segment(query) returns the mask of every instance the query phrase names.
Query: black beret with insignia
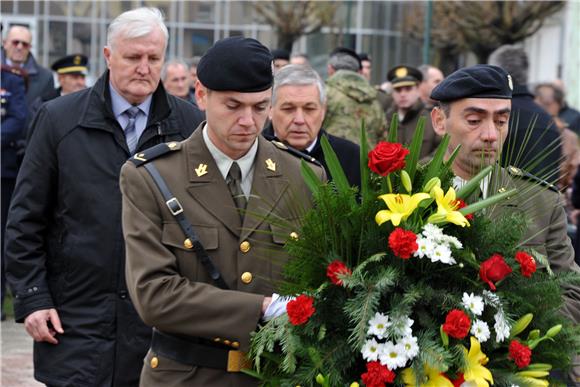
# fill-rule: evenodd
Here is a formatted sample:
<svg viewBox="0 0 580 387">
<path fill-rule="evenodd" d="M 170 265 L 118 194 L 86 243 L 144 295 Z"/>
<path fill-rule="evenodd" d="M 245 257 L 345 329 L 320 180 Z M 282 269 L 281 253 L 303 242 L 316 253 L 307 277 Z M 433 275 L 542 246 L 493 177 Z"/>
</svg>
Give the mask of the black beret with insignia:
<svg viewBox="0 0 580 387">
<path fill-rule="evenodd" d="M 393 88 L 417 85 L 422 82 L 423 77 L 421 72 L 417 69 L 413 67 L 402 65 L 392 68 L 387 74 L 387 80 L 391 83 Z"/>
<path fill-rule="evenodd" d="M 431 99 L 443 102 L 450 102 L 461 99 L 470 98 L 512 99 L 512 95 L 513 85 L 511 77 L 505 70 L 500 67 L 486 64 L 480 64 L 458 70 L 451 74 L 435 87 L 431 94 Z"/>
<path fill-rule="evenodd" d="M 87 65 L 88 63 L 88 59 L 85 55 L 79 54 L 74 54 L 63 57 L 54 62 L 52 66 L 51 65 L 52 70 L 59 74 L 74 74 L 87 75 L 88 71 Z"/>
<path fill-rule="evenodd" d="M 223 38 L 209 48 L 198 64 L 197 75 L 200 82 L 210 90 L 221 91 L 250 92 L 259 92 L 269 89 L 273 84 L 272 62 L 273 58 L 269 50 L 257 40 L 240 36 Z"/>
</svg>

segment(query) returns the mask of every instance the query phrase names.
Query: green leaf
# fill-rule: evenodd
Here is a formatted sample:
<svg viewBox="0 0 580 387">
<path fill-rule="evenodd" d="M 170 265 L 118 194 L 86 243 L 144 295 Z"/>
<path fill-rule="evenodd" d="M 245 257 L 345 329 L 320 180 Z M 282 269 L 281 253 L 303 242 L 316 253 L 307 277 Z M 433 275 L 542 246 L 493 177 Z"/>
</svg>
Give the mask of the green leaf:
<svg viewBox="0 0 580 387">
<path fill-rule="evenodd" d="M 321 144 L 325 160 L 331 176 L 334 183 L 336 187 L 339 192 L 347 192 L 351 191 L 351 187 L 346 176 L 337 156 L 335 152 L 329 142 L 327 136 L 321 136 Z M 356 200 L 353 194 L 352 199 L 352 204 L 355 204 Z"/>
<path fill-rule="evenodd" d="M 301 173 L 307 185 L 312 192 L 315 196 L 320 193 L 320 189 L 323 185 L 323 183 L 312 169 L 308 163 L 301 159 Z"/>
<path fill-rule="evenodd" d="M 480 187 L 480 181 L 484 178 L 490 173 L 493 168 L 491 165 L 484 168 L 456 192 L 456 196 L 461 199 L 468 198 L 474 191 Z"/>
<path fill-rule="evenodd" d="M 517 193 L 517 189 L 512 189 L 503 193 L 494 195 L 485 199 L 469 205 L 459 210 L 461 214 L 465 215 L 473 213 L 497 203 L 502 201 L 507 198 Z"/>
<path fill-rule="evenodd" d="M 440 177 L 441 173 L 445 172 L 446 168 L 444 168 L 443 161 L 448 144 L 450 140 L 450 136 L 447 134 L 445 134 L 442 139 L 442 140 L 437 149 L 434 156 L 428 165 L 427 171 L 424 177 L 424 181 L 428 181 L 434 177 Z"/>
<path fill-rule="evenodd" d="M 418 121 L 409 149 L 410 151 L 409 155 L 406 158 L 405 171 L 409 174 L 411 181 L 413 181 L 419 159 L 424 134 L 425 118 L 421 116 Z"/>
<path fill-rule="evenodd" d="M 370 184 L 370 171 L 368 167 L 368 144 L 367 140 L 365 123 L 363 118 L 361 123 L 360 140 L 360 165 L 361 187 L 361 199 L 364 204 L 370 200 L 375 200 L 371 196 L 369 188 Z"/>
<path fill-rule="evenodd" d="M 397 138 L 398 118 L 398 114 L 394 113 L 391 120 L 390 125 L 387 141 L 393 143 L 397 142 Z"/>
</svg>

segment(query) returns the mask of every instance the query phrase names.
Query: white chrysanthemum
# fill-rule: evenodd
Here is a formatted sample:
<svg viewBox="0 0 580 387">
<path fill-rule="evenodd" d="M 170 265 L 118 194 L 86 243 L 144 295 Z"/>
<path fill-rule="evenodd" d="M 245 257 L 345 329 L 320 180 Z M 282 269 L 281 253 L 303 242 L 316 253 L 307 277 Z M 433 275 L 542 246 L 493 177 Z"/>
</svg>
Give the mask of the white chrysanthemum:
<svg viewBox="0 0 580 387">
<path fill-rule="evenodd" d="M 386 338 L 387 334 L 386 330 L 391 324 L 388 316 L 381 313 L 377 312 L 373 318 L 369 322 L 368 335 L 373 335 L 380 339 Z"/>
<path fill-rule="evenodd" d="M 446 264 L 454 264 L 456 263 L 455 259 L 451 255 L 451 251 L 449 247 L 445 245 L 441 244 L 436 246 L 432 253 L 433 254 L 428 255 L 432 262 L 440 262 Z"/>
<path fill-rule="evenodd" d="M 455 237 L 446 235 L 443 235 L 442 242 L 457 249 L 462 249 L 463 247 L 462 243 Z"/>
<path fill-rule="evenodd" d="M 405 366 L 407 361 L 407 357 L 403 346 L 389 341 L 384 344 L 382 348 L 381 354 L 379 356 L 379 360 L 381 364 L 387 367 L 391 370 Z"/>
<path fill-rule="evenodd" d="M 470 330 L 472 335 L 475 336 L 480 343 L 486 342 L 490 337 L 490 332 L 488 324 L 484 321 L 480 320 L 475 320 L 472 325 L 471 330 Z"/>
<path fill-rule="evenodd" d="M 398 343 L 404 348 L 407 359 L 410 360 L 414 358 L 419 352 L 419 347 L 417 343 L 417 338 L 413 336 L 406 336 Z"/>
<path fill-rule="evenodd" d="M 462 303 L 465 308 L 471 311 L 474 315 L 479 316 L 482 314 L 484 307 L 483 299 L 479 296 L 475 296 L 473 293 L 469 294 L 463 293 Z"/>
<path fill-rule="evenodd" d="M 417 250 L 413 255 L 416 257 L 422 258 L 426 256 L 429 256 L 433 251 L 436 245 L 433 241 L 427 238 L 421 237 L 423 236 L 418 235 L 417 240 L 418 249 Z"/>
<path fill-rule="evenodd" d="M 426 238 L 431 240 L 435 242 L 439 242 L 443 236 L 444 235 L 442 229 L 434 224 L 428 223 L 423 226 L 423 230 L 422 233 Z"/>
<path fill-rule="evenodd" d="M 495 320 L 494 329 L 496 333 L 496 342 L 500 343 L 506 340 L 510 336 L 510 332 L 511 328 L 506 320 L 502 311 L 500 310 L 495 314 L 494 318 Z"/>
<path fill-rule="evenodd" d="M 393 319 L 390 330 L 395 337 L 398 338 L 404 337 L 412 335 L 412 326 L 415 321 L 405 316 L 401 316 L 401 317 Z"/>
<path fill-rule="evenodd" d="M 376 339 L 368 339 L 365 343 L 361 351 L 363 357 L 367 362 L 374 361 L 378 360 L 379 356 L 382 352 L 382 344 L 377 343 Z"/>
</svg>

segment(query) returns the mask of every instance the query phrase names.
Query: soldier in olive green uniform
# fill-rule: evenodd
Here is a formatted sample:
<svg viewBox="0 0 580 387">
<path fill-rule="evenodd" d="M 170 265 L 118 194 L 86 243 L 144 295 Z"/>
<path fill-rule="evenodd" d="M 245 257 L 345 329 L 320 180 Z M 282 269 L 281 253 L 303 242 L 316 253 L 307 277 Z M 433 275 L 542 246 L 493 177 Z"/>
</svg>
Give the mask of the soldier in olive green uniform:
<svg viewBox="0 0 580 387">
<path fill-rule="evenodd" d="M 484 165 L 495 165 L 507 134 L 509 117 L 511 112 L 512 81 L 510 76 L 500 67 L 488 65 L 478 65 L 457 71 L 449 76 L 432 91 L 431 98 L 439 102 L 439 106 L 433 109 L 431 116 L 435 131 L 442 136 L 446 133 L 450 135 L 450 140 L 447 156 L 459 145 L 462 145 L 453 163 L 453 170 L 456 175 L 456 185 L 460 185 L 474 176 Z M 484 195 L 514 188 L 518 190 L 516 195 L 492 209 L 491 215 L 513 211 L 524 212 L 530 221 L 521 246 L 530 247 L 547 257 L 551 268 L 556 272 L 573 271 L 579 273 L 580 269 L 574 262 L 574 252 L 566 230 L 567 221 L 562 196 L 550 184 L 542 181 L 515 167 L 503 168 L 497 165 L 491 176 L 482 182 Z M 565 288 L 565 305 L 562 312 L 576 324 L 580 321 L 580 287 L 567 284 Z M 580 366 L 577 358 L 570 376 L 573 380 L 578 381 Z"/>
<path fill-rule="evenodd" d="M 151 348 L 146 357 L 141 377 L 141 386 L 254 386 L 259 382 L 239 371 L 249 365 L 245 356 L 251 335 L 260 321 L 285 312 L 286 301 L 273 294 L 281 269 L 287 258 L 282 248 L 288 238 L 300 238 L 296 231 L 302 211 L 311 206 L 310 194 L 300 174 L 300 159 L 274 145 L 258 135 L 267 117 L 271 96 L 272 74 L 272 58 L 268 50 L 256 40 L 234 37 L 218 41 L 200 61 L 195 92 L 200 106 L 206 111 L 207 119 L 190 138 L 180 143 L 163 144 L 138 154 L 123 167 L 121 178 L 123 197 L 123 224 L 127 253 L 127 280 L 129 292 L 142 319 L 155 328 Z M 191 226 L 207 253 L 201 251 L 187 225 Z M 325 178 L 323 169 L 311 165 L 321 179 Z M 161 185 L 152 170 L 156 170 L 166 186 Z"/>
<path fill-rule="evenodd" d="M 425 107 L 420 98 L 419 84 L 421 83 L 422 75 L 419 70 L 408 66 L 398 66 L 393 68 L 388 72 L 387 77 L 392 86 L 393 90 L 392 94 L 393 102 L 386 114 L 387 120 L 387 131 L 390 127 L 390 123 L 395 113 L 397 113 L 398 117 L 397 141 L 402 143 L 408 146 L 411 142 L 420 117 L 425 117 L 424 135 L 420 155 L 420 160 L 432 154 L 440 143 L 441 137 L 434 132 L 429 115 L 431 113 Z"/>
<path fill-rule="evenodd" d="M 350 50 L 342 48 L 334 51 L 329 58 L 328 69 L 329 77 L 326 82 L 327 90 L 327 109 L 325 119 L 322 126 L 331 134 L 348 140 L 360 145 L 360 133 L 361 121 L 364 119 L 367 136 L 370 146 L 374 146 L 378 141 L 384 137 L 385 125 L 385 118 L 383 110 L 377 98 L 377 90 L 359 73 L 361 66 L 360 58 Z"/>
</svg>

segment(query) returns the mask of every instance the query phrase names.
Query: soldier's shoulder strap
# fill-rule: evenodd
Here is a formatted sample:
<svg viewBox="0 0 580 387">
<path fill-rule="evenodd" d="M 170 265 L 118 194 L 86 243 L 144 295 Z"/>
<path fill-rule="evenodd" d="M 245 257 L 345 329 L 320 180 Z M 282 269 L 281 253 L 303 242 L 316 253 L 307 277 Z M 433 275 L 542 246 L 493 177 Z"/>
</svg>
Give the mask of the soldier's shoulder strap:
<svg viewBox="0 0 580 387">
<path fill-rule="evenodd" d="M 530 181 L 535 184 L 543 186 L 555 192 L 559 192 L 558 188 L 553 184 L 526 171 L 517 167 L 513 166 L 508 166 L 506 169 L 510 176 L 521 179 Z"/>
<path fill-rule="evenodd" d="M 170 142 L 168 143 L 162 143 L 154 146 L 143 151 L 139 152 L 132 156 L 129 160 L 137 167 L 141 166 L 147 163 L 171 152 L 179 150 L 181 148 L 181 144 L 178 142 Z"/>
<path fill-rule="evenodd" d="M 279 149 L 287 152 L 293 155 L 293 156 L 298 157 L 314 164 L 321 167 L 321 163 L 315 158 L 290 146 L 281 142 L 277 140 L 272 140 L 271 143 Z"/>
</svg>

